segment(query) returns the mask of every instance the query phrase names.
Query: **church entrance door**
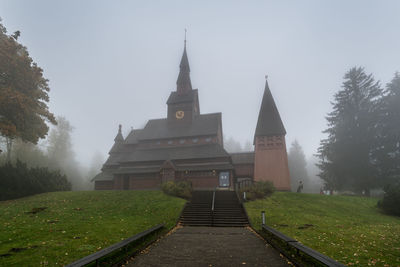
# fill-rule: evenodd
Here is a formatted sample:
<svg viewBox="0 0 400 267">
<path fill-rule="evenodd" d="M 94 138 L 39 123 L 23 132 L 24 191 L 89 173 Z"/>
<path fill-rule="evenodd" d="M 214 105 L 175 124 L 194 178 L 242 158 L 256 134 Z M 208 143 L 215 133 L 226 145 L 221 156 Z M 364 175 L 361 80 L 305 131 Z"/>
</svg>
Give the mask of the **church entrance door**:
<svg viewBox="0 0 400 267">
<path fill-rule="evenodd" d="M 219 175 L 219 186 L 222 187 L 229 187 L 230 185 L 229 172 L 220 172 Z"/>
<path fill-rule="evenodd" d="M 173 181 L 175 177 L 175 171 L 172 169 L 163 169 L 162 174 L 162 183 L 168 182 L 169 181 Z"/>
</svg>

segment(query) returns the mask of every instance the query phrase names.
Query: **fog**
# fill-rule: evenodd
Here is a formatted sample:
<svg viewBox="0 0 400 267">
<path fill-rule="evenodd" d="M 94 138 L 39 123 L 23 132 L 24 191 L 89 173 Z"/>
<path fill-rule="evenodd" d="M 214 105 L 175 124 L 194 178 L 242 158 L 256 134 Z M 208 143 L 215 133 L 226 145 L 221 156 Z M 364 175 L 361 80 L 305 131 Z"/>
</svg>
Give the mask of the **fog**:
<svg viewBox="0 0 400 267">
<path fill-rule="evenodd" d="M 50 111 L 59 116 L 64 116 L 74 128 L 72 135 L 73 150 L 80 164 L 89 166 L 92 159 L 106 157 L 118 129 L 118 124 L 123 124 L 124 137 L 133 128 L 141 128 L 150 119 L 166 117 L 166 101 L 171 91 L 176 89 L 179 62 L 183 49 L 184 29 L 187 28 L 187 47 L 193 87 L 199 89 L 200 113 L 222 112 L 224 137 L 240 142 L 242 148 L 252 143 L 265 82 L 266 75 L 287 132 L 286 141 L 288 147 L 297 138 L 308 159 L 315 153 L 326 127 L 325 115 L 330 111 L 333 94 L 340 89 L 344 73 L 354 66 L 362 66 L 384 85 L 392 78 L 394 72 L 400 70 L 399 1 L 256 1 L 252 2 L 234 1 L 203 1 L 199 2 L 175 1 L 0 1 L 0 16 L 9 32 L 21 30 L 20 42 L 28 47 L 31 56 L 44 70 L 44 76 L 50 80 Z"/>
</svg>

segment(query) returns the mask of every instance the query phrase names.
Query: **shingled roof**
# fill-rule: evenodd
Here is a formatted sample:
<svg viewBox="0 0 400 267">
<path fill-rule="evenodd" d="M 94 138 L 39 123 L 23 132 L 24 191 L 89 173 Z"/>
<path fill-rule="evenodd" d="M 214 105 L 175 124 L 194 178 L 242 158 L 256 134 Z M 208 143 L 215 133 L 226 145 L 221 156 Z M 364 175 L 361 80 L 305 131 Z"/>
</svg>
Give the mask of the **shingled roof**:
<svg viewBox="0 0 400 267">
<path fill-rule="evenodd" d="M 195 136 L 202 136 L 215 135 L 218 133 L 218 129 L 221 122 L 221 113 L 214 113 L 210 114 L 203 114 L 195 117 L 191 124 L 174 124 L 168 123 L 168 119 L 161 119 L 149 120 L 144 128 L 138 136 L 139 140 L 165 139 L 170 138 L 190 137 Z"/>
<path fill-rule="evenodd" d="M 103 171 L 101 172 L 94 177 L 93 177 L 91 181 L 93 182 L 94 181 L 112 181 L 113 179 L 113 175 L 112 171 Z"/>
<path fill-rule="evenodd" d="M 235 164 L 254 164 L 254 152 L 243 152 L 239 153 L 233 153 L 229 154 L 231 155 L 232 163 Z"/>
<path fill-rule="evenodd" d="M 110 154 L 108 158 L 104 164 L 103 166 L 108 166 L 119 165 L 119 162 L 124 158 L 125 154 L 124 152 L 115 152 Z"/>
<path fill-rule="evenodd" d="M 197 164 L 189 165 L 177 165 L 176 170 L 183 171 L 197 171 L 216 170 L 227 170 L 234 169 L 234 166 L 231 164 L 227 162 L 223 163 L 215 164 L 199 165 Z"/>
<path fill-rule="evenodd" d="M 125 144 L 137 144 L 139 141 L 138 136 L 139 138 L 139 136 L 142 131 L 142 129 L 137 129 L 135 130 L 131 130 L 131 131 L 128 135 L 125 140 Z"/>
<path fill-rule="evenodd" d="M 255 133 L 255 137 L 258 136 L 266 136 L 281 135 L 285 135 L 286 131 L 283 124 L 274 100 L 268 85 L 268 82 L 266 81 L 265 89 L 260 110 L 256 129 Z"/>
<path fill-rule="evenodd" d="M 191 159 L 212 158 L 216 158 L 225 157 L 229 158 L 229 155 L 220 144 L 210 144 L 208 145 L 195 145 L 191 146 L 171 147 L 166 148 L 144 149 L 138 149 L 126 154 L 121 158 L 121 162 L 133 162 L 156 161 L 174 160 L 183 159 Z"/>
</svg>

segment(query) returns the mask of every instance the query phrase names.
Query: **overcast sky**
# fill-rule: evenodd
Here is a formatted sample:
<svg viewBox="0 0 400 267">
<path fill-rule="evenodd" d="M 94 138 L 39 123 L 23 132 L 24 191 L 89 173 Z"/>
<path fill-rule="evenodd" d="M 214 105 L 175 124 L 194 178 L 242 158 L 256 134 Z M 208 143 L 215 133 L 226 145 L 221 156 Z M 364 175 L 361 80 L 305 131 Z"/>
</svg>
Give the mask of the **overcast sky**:
<svg viewBox="0 0 400 267">
<path fill-rule="evenodd" d="M 54 114 L 65 116 L 75 128 L 73 135 L 74 149 L 79 160 L 88 163 L 96 151 L 101 152 L 105 157 L 111 147 L 120 123 L 125 134 L 132 128 L 142 128 L 148 119 L 166 117 L 166 101 L 171 91 L 176 89 L 179 62 L 183 51 L 184 28 L 188 28 L 187 47 L 193 88 L 199 88 L 200 113 L 222 112 L 224 135 L 242 142 L 252 141 L 264 87 L 266 74 L 287 133 L 287 149 L 296 138 L 309 156 L 315 153 L 326 125 L 325 115 L 330 111 L 334 93 L 340 89 L 344 73 L 354 66 L 362 66 L 385 85 L 392 77 L 395 71 L 400 71 L 400 1 L 337 1 L 148 1 L 37 1 L 0 0 L 0 16 L 9 32 L 22 31 L 19 41 L 27 47 L 35 62 L 44 69 L 45 77 L 50 80 L 50 109 Z"/>
</svg>

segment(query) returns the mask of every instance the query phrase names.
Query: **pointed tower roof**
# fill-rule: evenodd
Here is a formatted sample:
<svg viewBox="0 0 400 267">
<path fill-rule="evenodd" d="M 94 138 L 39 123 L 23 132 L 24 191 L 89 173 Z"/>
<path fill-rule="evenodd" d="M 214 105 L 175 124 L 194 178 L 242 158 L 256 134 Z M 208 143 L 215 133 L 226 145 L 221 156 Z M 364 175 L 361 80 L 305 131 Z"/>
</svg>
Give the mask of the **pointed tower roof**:
<svg viewBox="0 0 400 267">
<path fill-rule="evenodd" d="M 118 133 L 115 138 L 114 141 L 117 142 L 123 142 L 124 140 L 123 136 L 122 135 L 122 126 L 120 123 Z"/>
<path fill-rule="evenodd" d="M 115 142 L 113 146 L 109 152 L 109 154 L 112 153 L 121 152 L 121 150 L 123 146 L 124 139 L 122 133 L 122 125 L 119 125 L 119 129 L 117 134 L 114 140 Z"/>
<path fill-rule="evenodd" d="M 286 135 L 286 132 L 284 126 L 280 117 L 279 113 L 272 95 L 268 85 L 268 81 L 266 79 L 266 83 L 263 97 L 260 110 L 256 129 L 255 133 L 255 137 L 260 136 Z"/>
<path fill-rule="evenodd" d="M 190 70 L 186 49 L 186 40 L 185 38 L 184 45 L 184 50 L 180 64 L 180 70 L 177 81 L 177 92 L 180 94 L 188 92 L 192 90 L 192 87 L 190 77 Z"/>
</svg>

